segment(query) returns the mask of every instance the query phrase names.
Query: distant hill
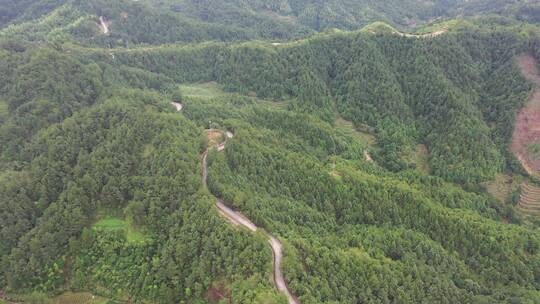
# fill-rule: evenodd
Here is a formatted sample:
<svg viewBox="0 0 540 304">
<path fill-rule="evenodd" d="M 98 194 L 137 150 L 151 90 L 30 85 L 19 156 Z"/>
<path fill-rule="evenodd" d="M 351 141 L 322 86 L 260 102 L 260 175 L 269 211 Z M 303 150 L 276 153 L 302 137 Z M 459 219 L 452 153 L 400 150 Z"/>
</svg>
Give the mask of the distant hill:
<svg viewBox="0 0 540 304">
<path fill-rule="evenodd" d="M 509 0 L 493 1 L 482 0 L 466 1 L 417 1 L 411 0 L 399 1 L 337 0 L 327 1 L 305 0 L 272 0 L 268 1 L 254 0 L 245 1 L 235 0 L 224 1 L 208 0 L 203 1 L 183 0 L 145 0 L 141 1 L 121 0 L 114 1 L 96 0 L 25 0 L 21 1 L 0 0 L 0 28 L 15 23 L 8 35 L 22 37 L 31 40 L 54 39 L 60 35 L 71 37 L 80 43 L 105 46 L 130 46 L 134 44 L 156 44 L 182 42 L 198 42 L 211 40 L 226 41 L 242 41 L 256 39 L 287 40 L 302 38 L 317 32 L 334 28 L 350 30 L 358 29 L 374 22 L 384 22 L 403 31 L 413 31 L 419 27 L 443 19 L 496 13 L 530 22 L 539 22 L 540 4 L 533 1 L 513 1 Z M 98 24 L 101 15 L 110 23 L 111 31 L 106 35 L 99 35 Z"/>
<path fill-rule="evenodd" d="M 0 1 L 0 303 L 252 303 L 293 304 L 538 303 L 540 293 L 540 185 L 535 170 L 540 169 L 540 110 L 540 29 L 536 3 L 511 1 L 227 0 L 126 0 Z"/>
<path fill-rule="evenodd" d="M 273 18 L 282 22 L 288 21 L 306 26 L 317 31 L 325 30 L 330 28 L 355 29 L 372 22 L 379 21 L 385 21 L 395 26 L 411 28 L 441 18 L 448 18 L 495 13 L 511 13 L 527 14 L 531 7 L 538 7 L 538 3 L 533 6 L 534 1 L 500 0 L 495 1 L 491 0 L 431 0 L 427 1 L 401 0 L 374 1 L 370 0 L 330 0 L 326 1 L 316 0 L 249 0 L 245 1 L 237 0 L 222 1 L 210 0 L 203 1 L 183 0 L 146 0 L 147 2 L 163 6 L 177 12 L 207 21 L 221 23 L 225 21 L 236 23 L 247 17 L 258 18 Z"/>
</svg>

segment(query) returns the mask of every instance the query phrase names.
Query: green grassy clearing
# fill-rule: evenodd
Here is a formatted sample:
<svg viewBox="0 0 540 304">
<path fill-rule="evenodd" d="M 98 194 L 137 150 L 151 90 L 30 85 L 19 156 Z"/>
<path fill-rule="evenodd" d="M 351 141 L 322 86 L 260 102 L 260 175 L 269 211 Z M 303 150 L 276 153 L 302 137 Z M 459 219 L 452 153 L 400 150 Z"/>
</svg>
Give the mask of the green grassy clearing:
<svg viewBox="0 0 540 304">
<path fill-rule="evenodd" d="M 338 117 L 335 122 L 335 126 L 340 129 L 347 133 L 349 135 L 366 145 L 371 147 L 376 145 L 376 140 L 374 136 L 368 133 L 359 131 L 354 127 L 353 123 L 344 119 L 340 117 Z"/>
<path fill-rule="evenodd" d="M 230 96 L 232 93 L 225 92 L 218 83 L 214 82 L 209 82 L 205 83 L 194 83 L 184 84 L 180 85 L 180 89 L 184 97 L 195 97 L 205 99 L 209 99 L 222 96 Z"/>
<path fill-rule="evenodd" d="M 109 299 L 99 296 L 94 295 L 88 292 L 73 292 L 69 291 L 61 294 L 57 296 L 53 297 L 47 294 L 39 292 L 34 292 L 26 294 L 10 294 L 9 297 L 13 302 L 6 301 L 0 299 L 0 304 L 27 303 L 55 304 L 104 304 L 109 302 Z"/>
<path fill-rule="evenodd" d="M 0 119 L 6 118 L 7 117 L 9 113 L 8 109 L 8 105 L 5 101 L 1 100 L 0 101 Z"/>
<path fill-rule="evenodd" d="M 265 106 L 269 108 L 274 109 L 286 110 L 287 108 L 288 102 L 286 101 L 275 101 L 258 99 L 257 102 L 258 106 L 259 105 Z"/>
<path fill-rule="evenodd" d="M 423 26 L 419 28 L 415 31 L 415 34 L 426 34 L 436 32 L 442 30 L 449 30 L 462 28 L 468 26 L 472 26 L 472 23 L 470 21 L 463 19 L 452 19 L 450 20 L 440 21 L 438 20 L 434 21 L 434 23 Z"/>
<path fill-rule="evenodd" d="M 394 33 L 398 31 L 395 28 L 388 24 L 384 22 L 377 21 L 372 23 L 365 26 L 360 30 L 361 32 L 374 33 Z"/>
<path fill-rule="evenodd" d="M 420 144 L 415 146 L 407 148 L 403 153 L 403 159 L 408 163 L 414 163 L 419 170 L 429 175 L 430 169 L 428 159 L 429 153 L 426 145 Z"/>
<path fill-rule="evenodd" d="M 147 144 L 145 145 L 144 145 L 142 154 L 143 156 L 143 158 L 147 158 L 151 157 L 154 153 L 155 151 L 155 147 L 151 144 Z"/>
<path fill-rule="evenodd" d="M 93 225 L 93 229 L 104 230 L 121 230 L 125 231 L 127 240 L 130 242 L 142 242 L 147 238 L 139 231 L 138 231 L 128 223 L 120 218 L 110 217 L 106 218 L 100 220 Z"/>
<path fill-rule="evenodd" d="M 108 299 L 101 297 L 93 295 L 87 292 L 66 292 L 53 299 L 55 304 L 104 304 L 108 302 Z"/>
<path fill-rule="evenodd" d="M 204 83 L 184 83 L 179 86 L 181 92 L 184 97 L 191 98 L 197 98 L 201 99 L 208 100 L 221 97 L 233 98 L 236 96 L 244 96 L 237 93 L 234 93 L 225 91 L 219 83 L 215 82 L 208 82 Z M 270 107 L 276 109 L 286 109 L 288 102 L 284 101 L 278 101 L 263 99 L 258 98 L 254 96 L 249 96 L 258 102 L 257 104 Z"/>
<path fill-rule="evenodd" d="M 502 202 L 508 201 L 510 197 L 510 194 L 518 188 L 522 182 L 523 178 L 519 176 L 514 176 L 502 173 L 497 175 L 493 181 L 488 182 L 483 185 L 486 191 L 494 197 Z"/>
</svg>

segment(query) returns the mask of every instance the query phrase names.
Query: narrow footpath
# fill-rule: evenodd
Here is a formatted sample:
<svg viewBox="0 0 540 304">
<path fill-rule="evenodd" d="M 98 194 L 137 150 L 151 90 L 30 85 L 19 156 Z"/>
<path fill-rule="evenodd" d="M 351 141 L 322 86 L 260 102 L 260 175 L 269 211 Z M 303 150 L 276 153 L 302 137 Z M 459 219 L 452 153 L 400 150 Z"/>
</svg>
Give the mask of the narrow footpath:
<svg viewBox="0 0 540 304">
<path fill-rule="evenodd" d="M 288 288 L 281 269 L 283 255 L 282 250 L 282 245 L 280 241 L 272 235 L 261 229 L 261 230 L 267 237 L 273 253 L 273 268 L 274 276 L 273 274 L 274 283 L 278 291 L 286 295 L 289 304 L 301 304 L 292 294 Z M 223 200 L 216 198 L 216 206 L 220 214 L 232 224 L 246 227 L 250 231 L 255 232 L 260 229 L 243 214 L 228 207 Z M 207 157 L 209 150 L 208 148 L 202 155 L 202 183 L 207 189 L 207 182 L 208 170 Z M 222 151 L 225 148 L 226 140 L 215 147 L 218 151 Z M 231 138 L 233 133 L 227 132 L 227 138 Z"/>
</svg>

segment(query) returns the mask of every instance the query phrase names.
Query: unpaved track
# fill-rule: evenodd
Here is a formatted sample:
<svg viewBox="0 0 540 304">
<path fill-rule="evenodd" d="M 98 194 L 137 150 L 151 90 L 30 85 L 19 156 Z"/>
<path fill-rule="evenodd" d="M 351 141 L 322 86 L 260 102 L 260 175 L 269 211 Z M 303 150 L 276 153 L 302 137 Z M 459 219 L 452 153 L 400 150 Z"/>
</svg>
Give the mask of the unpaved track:
<svg viewBox="0 0 540 304">
<path fill-rule="evenodd" d="M 289 304 L 300 304 L 291 293 L 286 284 L 281 268 L 283 255 L 282 250 L 282 245 L 280 241 L 272 235 L 264 231 L 264 234 L 268 237 L 268 241 L 272 249 L 273 255 L 273 267 L 274 276 L 273 274 L 274 283 L 278 291 L 286 295 Z M 245 227 L 255 233 L 259 228 L 241 213 L 233 210 L 226 205 L 223 200 L 216 198 L 216 206 L 220 214 L 225 217 L 228 221 L 234 225 L 240 225 Z M 203 153 L 202 160 L 202 181 L 204 186 L 207 187 L 208 166 L 207 161 L 208 149 Z M 217 146 L 217 148 L 221 147 L 225 148 L 226 140 Z M 231 138 L 233 133 L 227 132 L 227 138 Z"/>
<path fill-rule="evenodd" d="M 422 34 L 414 34 L 399 32 L 400 31 L 396 32 L 395 33 L 403 37 L 416 38 L 433 38 L 443 34 L 447 32 L 446 28 L 441 30 L 430 33 Z"/>
</svg>

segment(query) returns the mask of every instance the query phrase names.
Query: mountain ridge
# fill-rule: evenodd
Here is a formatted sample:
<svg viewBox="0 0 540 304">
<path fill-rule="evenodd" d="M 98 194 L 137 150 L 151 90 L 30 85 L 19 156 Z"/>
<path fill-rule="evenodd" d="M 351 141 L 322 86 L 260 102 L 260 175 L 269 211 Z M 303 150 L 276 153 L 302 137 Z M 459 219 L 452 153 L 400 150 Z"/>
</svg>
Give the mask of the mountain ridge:
<svg viewBox="0 0 540 304">
<path fill-rule="evenodd" d="M 520 20 L 506 10 L 517 10 L 515 1 L 423 1 L 430 10 L 446 3 L 449 15 L 480 12 L 484 16 L 432 21 L 426 12 L 415 31 L 407 30 L 403 13 L 413 20 L 419 11 L 397 11 L 414 2 L 369 2 L 362 11 L 343 11 L 344 4 L 365 5 L 367 1 L 170 1 L 22 1 L 20 14 L 0 15 L 11 24 L 0 29 L 0 219 L 0 296 L 14 302 L 41 303 L 76 298 L 132 303 L 288 303 L 287 294 L 302 303 L 534 303 L 540 299 L 540 225 L 536 215 L 538 186 L 509 148 L 517 115 L 534 89 L 515 62 L 524 53 L 540 60 L 540 26 Z M 280 240 L 282 260 L 276 261 L 266 235 L 232 226 L 216 206 L 216 196 L 249 219 L 249 224 Z M 276 282 L 276 265 L 282 272 Z"/>
</svg>

